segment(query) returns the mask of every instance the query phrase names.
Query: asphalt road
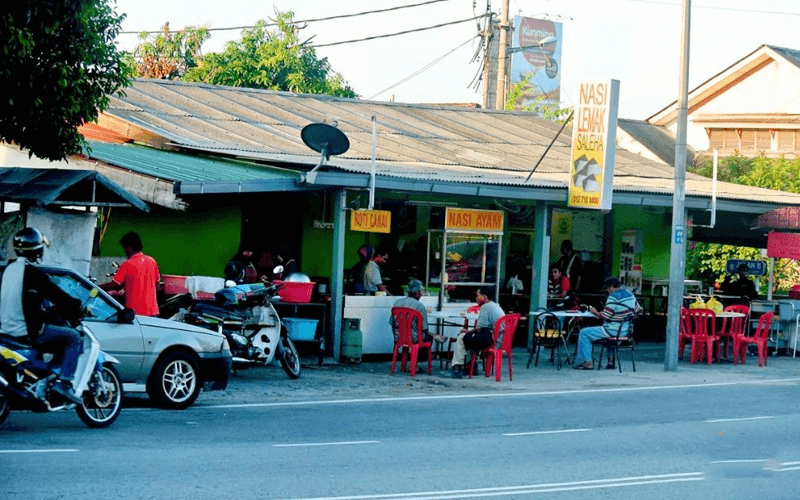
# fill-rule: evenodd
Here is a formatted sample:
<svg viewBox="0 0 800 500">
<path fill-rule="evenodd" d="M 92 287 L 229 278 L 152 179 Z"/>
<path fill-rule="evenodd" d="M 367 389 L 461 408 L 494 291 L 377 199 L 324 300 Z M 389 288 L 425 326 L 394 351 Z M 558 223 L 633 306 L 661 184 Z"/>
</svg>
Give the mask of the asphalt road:
<svg viewBox="0 0 800 500">
<path fill-rule="evenodd" d="M 197 406 L 184 411 L 165 411 L 141 407 L 127 408 L 110 429 L 88 430 L 73 413 L 47 414 L 14 413 L 0 430 L 0 497 L 7 499 L 66 498 L 337 498 L 380 499 L 509 498 L 797 498 L 800 485 L 800 423 L 797 380 L 749 385 L 663 388 L 640 387 L 625 391 L 537 392 L 466 394 L 251 403 Z"/>
</svg>

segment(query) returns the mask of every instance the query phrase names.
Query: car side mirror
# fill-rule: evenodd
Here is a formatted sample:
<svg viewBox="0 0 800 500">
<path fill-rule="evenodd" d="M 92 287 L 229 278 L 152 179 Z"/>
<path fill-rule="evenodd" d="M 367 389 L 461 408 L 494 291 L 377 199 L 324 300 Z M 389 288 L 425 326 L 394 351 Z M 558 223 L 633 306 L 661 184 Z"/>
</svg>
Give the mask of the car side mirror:
<svg viewBox="0 0 800 500">
<path fill-rule="evenodd" d="M 135 318 L 135 312 L 131 309 L 126 307 L 118 313 L 118 323 L 132 324 Z"/>
</svg>

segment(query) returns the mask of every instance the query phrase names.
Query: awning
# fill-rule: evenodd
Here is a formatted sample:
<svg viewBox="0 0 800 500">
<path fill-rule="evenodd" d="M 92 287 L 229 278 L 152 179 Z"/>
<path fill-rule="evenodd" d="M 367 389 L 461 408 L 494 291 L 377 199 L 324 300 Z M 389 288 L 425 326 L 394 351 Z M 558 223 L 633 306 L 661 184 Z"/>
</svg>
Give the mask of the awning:
<svg viewBox="0 0 800 500">
<path fill-rule="evenodd" d="M 0 201 L 47 207 L 62 206 L 133 207 L 146 212 L 150 209 L 143 201 L 126 191 L 120 186 L 96 171 L 63 169 L 58 168 L 48 169 L 12 167 L 10 168 L 0 168 Z"/>
<path fill-rule="evenodd" d="M 772 230 L 800 231 L 800 207 L 785 207 L 783 208 L 775 209 L 767 212 L 759 216 L 753 220 L 752 226 Z"/>
</svg>

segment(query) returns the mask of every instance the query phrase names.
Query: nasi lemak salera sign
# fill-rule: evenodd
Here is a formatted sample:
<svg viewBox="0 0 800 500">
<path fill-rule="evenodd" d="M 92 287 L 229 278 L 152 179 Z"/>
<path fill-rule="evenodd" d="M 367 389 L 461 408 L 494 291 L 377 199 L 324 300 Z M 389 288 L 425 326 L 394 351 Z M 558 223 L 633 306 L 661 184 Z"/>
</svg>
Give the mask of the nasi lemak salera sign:
<svg viewBox="0 0 800 500">
<path fill-rule="evenodd" d="M 607 210 L 611 209 L 613 182 L 618 102 L 619 98 L 619 80 L 585 82 L 579 85 L 578 101 L 575 111 L 573 122 L 572 148 L 568 206 Z"/>
</svg>

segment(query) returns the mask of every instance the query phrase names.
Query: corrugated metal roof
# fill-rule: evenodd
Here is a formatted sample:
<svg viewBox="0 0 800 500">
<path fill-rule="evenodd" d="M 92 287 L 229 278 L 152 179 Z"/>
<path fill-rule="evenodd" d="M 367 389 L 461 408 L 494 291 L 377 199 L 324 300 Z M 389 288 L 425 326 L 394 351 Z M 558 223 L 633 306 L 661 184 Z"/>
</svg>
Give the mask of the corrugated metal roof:
<svg viewBox="0 0 800 500">
<path fill-rule="evenodd" d="M 105 114 L 122 120 L 128 130 L 131 124 L 165 138 L 178 148 L 310 168 L 318 163 L 320 155 L 302 143 L 300 130 L 311 122 L 335 122 L 350 140 L 350 149 L 344 154 L 330 158 L 323 170 L 367 174 L 370 167 L 372 116 L 377 117 L 377 173 L 387 178 L 513 187 L 514 193 L 530 186 L 533 200 L 543 188 L 560 190 L 565 202 L 571 156 L 571 133 L 568 128 L 560 134 L 531 178 L 526 182 L 527 175 L 544 153 L 561 125 L 527 113 L 415 104 L 381 102 L 160 80 L 138 79 L 124 97 L 112 96 Z M 673 167 L 617 148 L 614 184 L 615 193 L 671 194 L 674 188 Z M 800 205 L 800 195 L 719 182 L 717 197 L 751 203 Z M 686 196 L 711 198 L 712 180 L 692 174 L 686 174 Z M 198 180 L 194 176 L 208 175 L 207 169 L 181 162 L 183 169 L 171 171 L 175 179 Z M 100 125 L 113 128 L 118 121 L 101 119 Z M 245 175 L 237 170 L 233 175 Z"/>
<path fill-rule="evenodd" d="M 120 166 L 145 175 L 177 182 L 184 181 L 204 182 L 217 181 L 289 180 L 299 180 L 299 174 L 294 171 L 266 166 L 240 160 L 230 160 L 222 158 L 211 158 L 154 149 L 147 147 L 89 141 L 91 149 L 90 157 L 112 164 Z"/>
<path fill-rule="evenodd" d="M 39 168 L 12 167 L 8 168 L 0 168 L 0 200 L 44 206 L 131 206 L 147 212 L 149 208 L 146 204 L 103 175 L 95 171 L 54 168 Z"/>
</svg>

